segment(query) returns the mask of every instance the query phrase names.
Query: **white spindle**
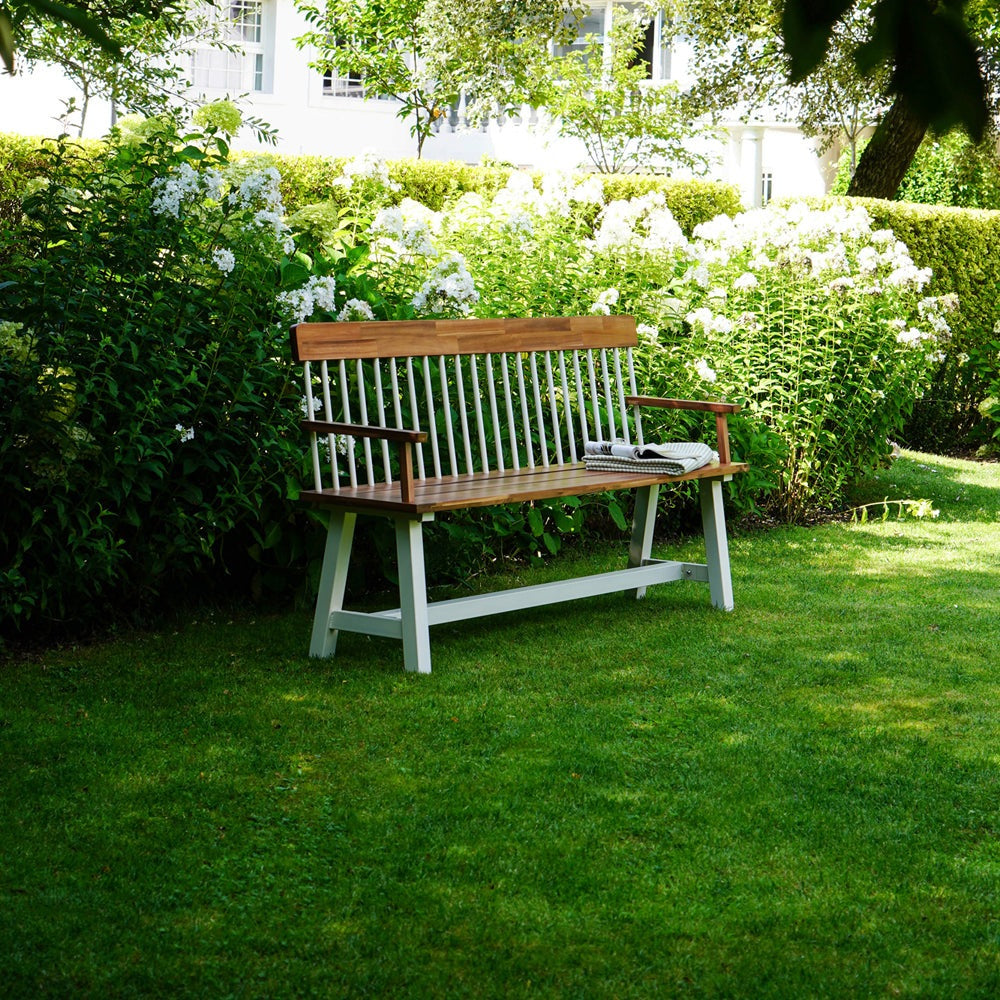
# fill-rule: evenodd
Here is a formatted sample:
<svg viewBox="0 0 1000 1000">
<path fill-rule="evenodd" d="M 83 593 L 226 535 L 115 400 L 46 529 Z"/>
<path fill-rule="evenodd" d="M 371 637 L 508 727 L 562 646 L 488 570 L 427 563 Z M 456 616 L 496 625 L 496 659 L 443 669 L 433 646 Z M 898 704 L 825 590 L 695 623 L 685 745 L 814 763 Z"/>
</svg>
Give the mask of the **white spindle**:
<svg viewBox="0 0 1000 1000">
<path fill-rule="evenodd" d="M 534 468 L 535 464 L 528 405 L 528 399 L 525 384 L 522 356 L 519 352 L 515 357 L 516 370 L 522 423 L 526 455 L 527 463 L 529 468 Z"/>
<path fill-rule="evenodd" d="M 339 362 L 339 377 L 344 421 L 348 423 L 352 422 L 349 391 L 345 361 L 342 358 Z M 347 448 L 345 457 L 347 461 L 351 486 L 357 487 L 355 440 L 352 436 L 348 436 L 346 442 Z"/>
<path fill-rule="evenodd" d="M 442 475 L 439 444 L 438 440 L 436 412 L 434 402 L 433 384 L 430 372 L 430 358 L 424 355 L 422 368 L 424 381 L 424 392 L 427 405 L 428 431 L 431 443 L 435 478 L 441 479 Z"/>
<path fill-rule="evenodd" d="M 521 469 L 517 441 L 517 436 L 513 413 L 513 404 L 510 385 L 507 354 L 504 352 L 500 354 L 507 426 L 510 442 L 510 454 L 514 470 Z"/>
<path fill-rule="evenodd" d="M 552 432 L 557 464 L 563 464 L 563 454 L 560 423 L 559 418 L 551 357 L 551 353 L 547 351 L 545 357 L 546 380 L 548 392 Z"/>
<path fill-rule="evenodd" d="M 458 408 L 462 438 L 463 449 L 466 468 L 466 474 L 473 474 L 473 466 L 468 421 L 468 409 L 465 390 L 461 355 L 455 355 L 454 362 L 456 377 L 456 387 L 458 399 Z"/>
<path fill-rule="evenodd" d="M 362 424 L 369 425 L 367 398 L 362 360 L 356 361 L 357 390 Z M 375 482 L 370 438 L 364 437 L 362 442 L 365 464 L 365 471 L 368 485 L 373 486 Z"/>
<path fill-rule="evenodd" d="M 583 381 L 581 372 L 579 351 L 573 350 L 573 369 L 575 377 L 579 416 L 581 431 L 581 450 L 585 447 L 586 442 L 591 439 L 587 423 L 587 412 L 583 386 Z M 600 435 L 600 429 L 599 424 L 596 432 Z M 601 440 L 600 436 L 596 440 Z"/>
<path fill-rule="evenodd" d="M 546 432 L 544 412 L 541 396 L 540 380 L 537 364 L 537 352 L 532 352 L 529 357 L 537 427 L 538 431 L 542 463 L 544 467 L 548 467 L 550 463 Z"/>
<path fill-rule="evenodd" d="M 386 428 L 386 411 L 384 393 L 382 381 L 382 372 L 379 359 L 375 358 L 373 362 L 373 371 L 375 387 L 376 402 L 378 413 L 378 425 Z M 383 469 L 383 480 L 388 484 L 392 483 L 389 446 L 387 441 L 383 440 L 381 446 Z"/>
<path fill-rule="evenodd" d="M 483 473 L 489 473 L 490 465 L 482 407 L 482 397 L 479 379 L 477 357 L 474 353 L 470 358 L 470 368 L 473 384 L 473 396 L 477 436 Z"/>
<path fill-rule="evenodd" d="M 459 471 L 457 461 L 451 407 L 446 360 L 444 356 L 439 356 L 439 376 L 441 388 L 441 403 L 444 413 L 450 470 L 452 475 L 458 475 Z"/>
<path fill-rule="evenodd" d="M 306 419 L 313 419 L 315 411 L 310 361 L 305 361 L 303 365 L 304 382 L 306 405 Z M 319 457 L 318 438 L 314 431 L 310 436 L 310 449 L 316 490 L 320 492 L 323 488 L 322 475 Z M 336 478 L 333 483 L 336 485 Z"/>
<path fill-rule="evenodd" d="M 625 385 L 623 377 L 621 362 L 621 352 L 613 349 L 612 353 L 615 374 L 614 385 L 617 391 L 617 400 L 624 440 L 631 444 L 631 434 L 629 429 L 627 411 L 625 400 Z"/>
<path fill-rule="evenodd" d="M 589 348 L 586 353 L 587 365 L 587 375 L 590 393 L 590 400 L 593 419 L 594 432 L 598 441 L 603 440 L 603 431 L 599 408 L 599 396 L 596 381 L 596 375 L 594 366 L 593 351 Z"/>
<path fill-rule="evenodd" d="M 566 366 L 565 351 L 559 351 L 559 360 L 563 398 L 563 414 L 566 425 L 571 456 L 571 460 L 576 463 L 579 459 L 576 446 L 573 420 L 572 422 L 571 394 Z"/>
<path fill-rule="evenodd" d="M 607 362 L 607 349 L 600 349 L 600 362 L 603 394 L 609 429 L 609 439 L 613 441 L 617 438 L 615 422 L 615 405 L 612 396 L 612 389 Z"/>
<path fill-rule="evenodd" d="M 506 467 L 503 453 L 501 433 L 496 395 L 496 386 L 493 367 L 493 354 L 486 354 L 486 369 L 487 387 L 494 440 L 494 445 L 498 471 L 504 471 Z"/>
<path fill-rule="evenodd" d="M 633 352 L 629 346 L 626 350 L 628 377 L 629 394 L 633 396 L 638 396 L 634 365 Z M 636 433 L 637 444 L 641 445 L 645 444 L 643 435 L 640 406 L 636 405 L 632 407 Z"/>
<path fill-rule="evenodd" d="M 413 357 L 408 357 L 406 361 L 406 369 L 409 401 L 413 430 L 421 431 L 417 399 L 416 380 L 413 368 Z M 417 478 L 425 478 L 424 452 L 422 443 L 418 443 L 416 449 L 418 474 Z"/>
</svg>

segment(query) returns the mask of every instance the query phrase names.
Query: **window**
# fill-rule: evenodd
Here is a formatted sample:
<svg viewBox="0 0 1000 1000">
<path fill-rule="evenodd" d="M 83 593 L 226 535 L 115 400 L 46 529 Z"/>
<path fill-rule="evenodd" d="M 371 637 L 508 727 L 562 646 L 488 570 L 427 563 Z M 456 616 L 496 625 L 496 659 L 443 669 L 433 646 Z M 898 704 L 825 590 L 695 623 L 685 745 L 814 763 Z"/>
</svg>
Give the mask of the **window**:
<svg viewBox="0 0 1000 1000">
<path fill-rule="evenodd" d="M 671 50 L 669 44 L 663 40 L 663 12 L 661 11 L 647 24 L 644 32 L 642 48 L 636 55 L 636 60 L 645 63 L 647 70 L 647 79 L 660 83 L 670 79 L 671 71 Z"/>
<path fill-rule="evenodd" d="M 773 174 L 770 172 L 764 172 L 761 177 L 761 200 L 760 204 L 763 206 L 768 204 L 772 200 L 773 192 Z"/>
<path fill-rule="evenodd" d="M 645 29 L 642 47 L 637 53 L 635 62 L 641 61 L 647 65 L 647 78 L 657 82 L 663 82 L 670 79 L 671 69 L 671 52 L 669 43 L 664 40 L 664 15 L 661 10 L 650 20 Z M 587 46 L 587 35 L 592 36 L 602 46 L 608 45 L 611 20 L 613 13 L 612 4 L 593 9 L 580 20 L 576 39 L 572 44 L 556 46 L 555 51 L 556 56 L 564 56 L 573 51 L 584 51 Z M 639 5 L 626 3 L 626 9 L 637 9 Z M 605 58 L 610 60 L 610 54 L 605 50 Z"/>
<path fill-rule="evenodd" d="M 363 77 L 359 71 L 351 71 L 344 75 L 339 75 L 338 70 L 330 68 L 322 73 L 322 97 L 339 98 L 353 98 L 373 100 L 388 100 L 392 98 L 383 95 L 378 95 L 368 92 L 365 86 Z M 336 46 L 341 47 L 345 44 L 341 41 L 337 41 Z"/>
<path fill-rule="evenodd" d="M 228 4 L 223 4 L 208 9 L 209 16 L 222 23 L 220 34 L 233 51 L 207 47 L 195 49 L 191 58 L 191 76 L 194 87 L 200 90 L 218 90 L 233 94 L 245 92 L 269 92 L 272 88 L 274 0 L 229 0 Z"/>
</svg>

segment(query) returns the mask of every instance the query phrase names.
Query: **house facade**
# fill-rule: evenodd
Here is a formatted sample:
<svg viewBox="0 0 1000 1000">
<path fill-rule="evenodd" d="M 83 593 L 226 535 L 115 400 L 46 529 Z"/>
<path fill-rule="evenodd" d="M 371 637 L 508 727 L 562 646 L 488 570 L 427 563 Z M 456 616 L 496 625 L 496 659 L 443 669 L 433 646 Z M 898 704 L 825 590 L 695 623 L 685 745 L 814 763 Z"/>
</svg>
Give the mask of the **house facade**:
<svg viewBox="0 0 1000 1000">
<path fill-rule="evenodd" d="M 249 112 L 277 129 L 279 152 L 348 156 L 372 148 L 388 159 L 415 155 L 416 145 L 407 121 L 398 117 L 399 102 L 367 93 L 361 78 L 344 78 L 309 67 L 315 55 L 296 46 L 295 39 L 306 32 L 308 26 L 292 0 L 231 0 L 222 10 L 227 32 L 238 51 L 197 48 L 188 56 L 188 69 L 196 94 L 206 100 L 245 95 L 239 103 Z M 835 150 L 823 159 L 795 127 L 774 120 L 727 124 L 720 139 L 712 142 L 715 163 L 708 176 L 737 185 L 747 206 L 760 204 L 773 197 L 825 194 L 836 168 Z M 423 145 L 425 158 L 481 162 L 484 157 L 525 166 L 572 168 L 587 164 L 582 144 L 558 136 L 545 115 L 527 107 L 516 117 L 469 128 L 460 105 L 443 118 L 439 131 Z M 23 77 L 0 77 L 0 130 L 36 134 L 57 134 L 61 100 L 72 95 L 72 89 L 55 69 L 43 69 Z M 661 20 L 656 18 L 647 30 L 645 53 L 653 83 L 671 79 L 683 87 L 690 74 L 684 47 L 670 48 L 661 38 Z M 592 0 L 579 34 L 606 37 L 610 28 L 612 0 Z M 91 110 L 87 134 L 102 135 L 111 120 L 107 106 Z M 237 137 L 235 145 L 246 149 L 257 145 L 251 133 Z"/>
</svg>

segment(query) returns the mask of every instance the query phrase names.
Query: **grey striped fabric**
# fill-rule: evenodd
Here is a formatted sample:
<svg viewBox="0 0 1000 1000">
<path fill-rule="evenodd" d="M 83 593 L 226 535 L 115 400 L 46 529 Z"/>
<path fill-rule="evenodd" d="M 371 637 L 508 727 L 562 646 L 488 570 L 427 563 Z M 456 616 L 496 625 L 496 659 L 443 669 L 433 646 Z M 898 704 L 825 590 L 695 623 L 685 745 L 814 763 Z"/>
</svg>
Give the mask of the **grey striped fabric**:
<svg viewBox="0 0 1000 1000">
<path fill-rule="evenodd" d="M 681 475 L 710 464 L 719 462 L 718 454 L 707 445 L 699 442 L 672 442 L 657 444 L 633 445 L 620 441 L 586 442 L 584 450 L 584 463 L 587 468 L 602 471 L 639 471 L 660 473 L 668 475 Z"/>
</svg>

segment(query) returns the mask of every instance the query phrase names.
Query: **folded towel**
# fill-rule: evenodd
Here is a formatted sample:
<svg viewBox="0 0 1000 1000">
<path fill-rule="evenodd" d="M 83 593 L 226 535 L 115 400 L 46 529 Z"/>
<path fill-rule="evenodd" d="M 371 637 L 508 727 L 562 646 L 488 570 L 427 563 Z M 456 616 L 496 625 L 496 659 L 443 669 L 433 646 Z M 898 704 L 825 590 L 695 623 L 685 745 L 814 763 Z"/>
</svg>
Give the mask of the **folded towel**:
<svg viewBox="0 0 1000 1000">
<path fill-rule="evenodd" d="M 640 471 L 655 472 L 670 475 L 682 475 L 709 464 L 719 464 L 718 454 L 705 444 L 697 442 L 673 442 L 657 444 L 633 445 L 619 440 L 614 441 L 586 442 L 584 448 L 584 461 L 587 468 L 604 471 Z"/>
</svg>

